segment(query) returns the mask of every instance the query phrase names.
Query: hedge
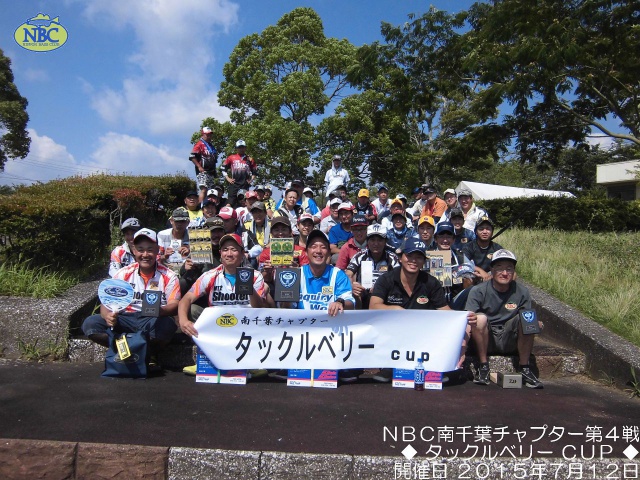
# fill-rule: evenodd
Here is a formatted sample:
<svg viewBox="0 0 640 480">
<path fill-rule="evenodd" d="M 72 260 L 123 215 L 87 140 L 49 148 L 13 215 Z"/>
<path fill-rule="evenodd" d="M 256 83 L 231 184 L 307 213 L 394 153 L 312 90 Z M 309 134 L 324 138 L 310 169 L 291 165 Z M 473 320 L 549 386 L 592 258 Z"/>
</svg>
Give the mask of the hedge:
<svg viewBox="0 0 640 480">
<path fill-rule="evenodd" d="M 106 269 L 110 246 L 121 239 L 112 239 L 112 232 L 119 236 L 119 224 L 122 219 L 135 216 L 146 226 L 156 229 L 164 228 L 168 210 L 182 204 L 185 192 L 194 188 L 194 182 L 185 176 L 128 176 L 97 175 L 86 177 L 74 177 L 17 188 L 15 193 L 0 197 L 0 234 L 5 238 L 4 260 L 11 262 L 27 262 L 34 267 L 44 266 L 70 271 L 89 270 L 99 265 Z"/>
<path fill-rule="evenodd" d="M 516 219 L 513 225 L 525 228 L 553 228 L 563 231 L 616 232 L 640 231 L 640 201 L 627 202 L 622 200 L 590 197 L 569 198 L 542 197 L 542 196 L 530 198 L 500 199 L 476 202 L 487 211 L 497 225 L 497 229 L 508 224 L 512 219 Z"/>
</svg>

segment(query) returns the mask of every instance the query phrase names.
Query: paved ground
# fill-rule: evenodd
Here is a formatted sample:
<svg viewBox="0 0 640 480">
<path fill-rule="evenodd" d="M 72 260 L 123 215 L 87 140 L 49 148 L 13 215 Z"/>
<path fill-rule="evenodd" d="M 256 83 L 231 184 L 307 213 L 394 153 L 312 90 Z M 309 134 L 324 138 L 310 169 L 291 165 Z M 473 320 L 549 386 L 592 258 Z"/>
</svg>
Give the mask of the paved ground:
<svg viewBox="0 0 640 480">
<path fill-rule="evenodd" d="M 439 442 L 442 449 L 464 448 L 466 444 L 487 445 L 476 442 L 472 435 L 463 440 L 461 427 L 489 426 L 509 433 L 500 443 L 494 434 L 494 448 L 520 447 L 516 430 L 526 433 L 521 442 L 527 453 L 531 444 L 534 456 L 561 456 L 564 445 L 587 445 L 589 449 L 595 444 L 584 439 L 588 427 L 601 427 L 603 436 L 615 426 L 620 436 L 624 426 L 640 426 L 640 400 L 627 398 L 623 393 L 577 378 L 545 379 L 545 390 L 504 390 L 494 385 L 481 387 L 469 382 L 445 387 L 443 391 L 416 392 L 368 382 L 342 386 L 335 390 L 295 388 L 270 380 L 257 380 L 245 386 L 196 384 L 194 378 L 168 370 L 163 376 L 142 380 L 116 380 L 100 378 L 102 364 L 38 364 L 0 360 L 0 438 L 13 438 L 241 450 L 350 454 L 357 455 L 398 455 L 409 442 L 423 455 L 437 439 L 431 441 L 431 428 L 456 427 L 453 442 Z M 630 441 L 603 439 L 601 443 L 615 446 L 613 456 L 620 457 Z M 385 427 L 392 433 L 398 430 L 397 440 L 388 434 L 384 437 Z M 545 425 L 547 430 L 540 440 L 532 444 L 532 440 L 541 436 Z M 402 439 L 403 426 L 409 435 Z M 412 441 L 412 428 L 418 437 Z"/>
</svg>

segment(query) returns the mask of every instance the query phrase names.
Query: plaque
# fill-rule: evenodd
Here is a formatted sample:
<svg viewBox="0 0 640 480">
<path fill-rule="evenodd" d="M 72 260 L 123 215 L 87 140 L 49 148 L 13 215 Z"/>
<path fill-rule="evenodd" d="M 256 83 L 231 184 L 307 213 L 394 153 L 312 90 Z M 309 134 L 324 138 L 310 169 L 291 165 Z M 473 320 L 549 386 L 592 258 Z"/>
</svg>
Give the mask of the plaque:
<svg viewBox="0 0 640 480">
<path fill-rule="evenodd" d="M 522 328 L 522 333 L 526 335 L 531 334 L 539 334 L 541 330 L 537 317 L 536 310 L 526 310 L 522 309 L 519 314 Z"/>
<path fill-rule="evenodd" d="M 162 298 L 162 292 L 158 290 L 145 290 L 142 296 L 142 300 L 141 315 L 149 317 L 160 317 L 160 309 Z"/>
<path fill-rule="evenodd" d="M 274 300 L 281 302 L 296 302 L 300 300 L 300 290 L 301 272 L 299 268 L 280 268 L 275 270 L 275 285 Z"/>
<path fill-rule="evenodd" d="M 236 270 L 236 276 L 235 293 L 238 295 L 248 295 L 250 296 L 253 292 L 254 274 L 254 270 L 251 268 L 238 267 Z"/>
</svg>

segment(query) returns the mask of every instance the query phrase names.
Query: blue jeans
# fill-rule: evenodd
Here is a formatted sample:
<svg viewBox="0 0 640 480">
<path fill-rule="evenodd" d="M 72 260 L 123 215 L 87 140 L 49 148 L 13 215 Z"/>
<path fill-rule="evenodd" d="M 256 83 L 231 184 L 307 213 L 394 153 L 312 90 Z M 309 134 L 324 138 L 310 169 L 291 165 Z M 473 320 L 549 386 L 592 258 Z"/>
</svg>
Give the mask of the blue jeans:
<svg viewBox="0 0 640 480">
<path fill-rule="evenodd" d="M 118 325 L 113 328 L 119 332 L 130 333 L 143 330 L 147 331 L 151 340 L 156 339 L 162 341 L 170 341 L 178 328 L 173 317 L 166 316 L 160 317 L 149 317 L 143 316 L 138 312 L 133 313 L 122 313 L 118 315 Z M 104 319 L 98 314 L 87 317 L 84 321 L 82 327 L 83 332 L 87 336 L 98 334 L 106 334 L 109 327 Z"/>
</svg>

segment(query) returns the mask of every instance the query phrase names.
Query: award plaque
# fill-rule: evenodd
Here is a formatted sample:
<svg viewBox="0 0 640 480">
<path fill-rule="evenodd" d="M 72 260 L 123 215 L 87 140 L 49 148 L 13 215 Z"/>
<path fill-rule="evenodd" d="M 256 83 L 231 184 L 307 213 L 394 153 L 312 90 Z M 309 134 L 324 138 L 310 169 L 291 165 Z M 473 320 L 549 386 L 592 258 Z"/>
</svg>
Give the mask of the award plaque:
<svg viewBox="0 0 640 480">
<path fill-rule="evenodd" d="M 251 268 L 238 267 L 236 270 L 236 276 L 235 293 L 239 295 L 251 295 L 253 291 L 254 270 Z"/>
<path fill-rule="evenodd" d="M 142 300 L 141 315 L 149 317 L 159 317 L 160 313 L 160 309 L 162 297 L 162 292 L 158 290 L 145 290 L 142 296 Z"/>
<path fill-rule="evenodd" d="M 296 302 L 300 300 L 300 290 L 301 272 L 299 268 L 280 268 L 275 270 L 275 285 L 274 300 L 278 302 Z"/>
<path fill-rule="evenodd" d="M 537 317 L 536 310 L 520 310 L 520 318 L 522 329 L 523 334 L 527 335 L 530 334 L 539 334 L 541 330 Z"/>
</svg>

